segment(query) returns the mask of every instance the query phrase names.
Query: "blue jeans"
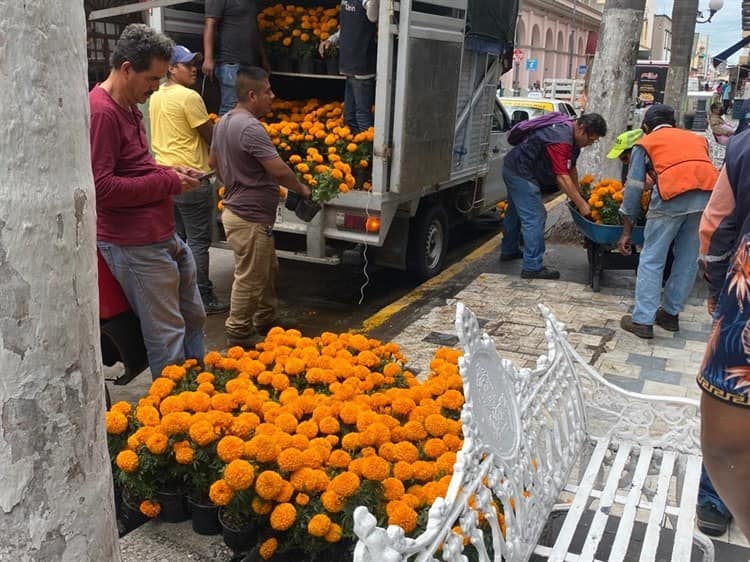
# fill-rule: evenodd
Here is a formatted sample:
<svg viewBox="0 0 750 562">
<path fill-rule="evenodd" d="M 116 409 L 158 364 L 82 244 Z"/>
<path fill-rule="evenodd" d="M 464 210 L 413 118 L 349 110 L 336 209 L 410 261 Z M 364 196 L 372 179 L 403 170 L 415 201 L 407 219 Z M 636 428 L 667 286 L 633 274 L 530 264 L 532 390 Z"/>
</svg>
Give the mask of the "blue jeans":
<svg viewBox="0 0 750 562">
<path fill-rule="evenodd" d="M 375 95 L 375 78 L 361 79 L 349 76 L 346 81 L 343 116 L 346 125 L 351 129 L 353 133 L 364 131 L 374 124 L 374 117 L 372 111 Z"/>
<path fill-rule="evenodd" d="M 503 228 L 504 232 L 501 247 L 501 255 L 508 255 L 517 253 L 520 247 L 521 233 L 523 234 L 524 247 L 523 252 L 523 271 L 538 271 L 544 268 L 543 258 L 545 251 L 544 231 L 547 217 L 547 213 L 541 198 L 539 186 L 503 167 L 503 177 L 508 193 L 508 207 L 506 211 Z"/>
<path fill-rule="evenodd" d="M 731 514 L 722 500 L 721 500 L 713 486 L 708 476 L 705 466 L 702 466 L 701 476 L 697 504 L 700 506 L 710 504 L 714 504 L 716 508 L 722 515 L 731 517 Z"/>
<path fill-rule="evenodd" d="M 213 292 L 213 286 L 209 276 L 209 249 L 211 242 L 211 220 L 213 213 L 213 198 L 210 183 L 206 184 L 196 189 L 174 197 L 174 213 L 176 225 L 176 230 L 181 239 L 187 242 L 195 261 L 197 272 L 197 285 L 203 300 Z"/>
<path fill-rule="evenodd" d="M 195 358 L 202 362 L 205 352 L 203 329 L 206 317 L 196 283 L 196 268 L 189 247 L 175 234 L 171 239 L 159 243 L 142 246 L 122 246 L 102 241 L 98 242 L 99 249 L 108 266 L 122 288 L 132 309 L 139 318 L 152 376 L 157 379 L 166 365 L 181 364 L 186 358 Z"/>
<path fill-rule="evenodd" d="M 667 313 L 675 315 L 682 311 L 693 287 L 698 267 L 697 261 L 699 250 L 699 226 L 702 213 L 697 212 L 673 217 L 664 215 L 648 216 L 644 234 L 644 244 L 640 256 L 636 279 L 635 304 L 632 319 L 634 323 L 652 325 L 660 304 Z M 670 275 L 664 287 L 662 305 L 662 277 L 669 249 L 674 241 L 674 259 Z"/>
<path fill-rule="evenodd" d="M 239 68 L 239 64 L 229 64 L 224 63 L 216 65 L 215 73 L 219 82 L 221 95 L 221 102 L 218 116 L 222 116 L 235 107 L 237 100 L 235 89 L 235 85 Z"/>
</svg>

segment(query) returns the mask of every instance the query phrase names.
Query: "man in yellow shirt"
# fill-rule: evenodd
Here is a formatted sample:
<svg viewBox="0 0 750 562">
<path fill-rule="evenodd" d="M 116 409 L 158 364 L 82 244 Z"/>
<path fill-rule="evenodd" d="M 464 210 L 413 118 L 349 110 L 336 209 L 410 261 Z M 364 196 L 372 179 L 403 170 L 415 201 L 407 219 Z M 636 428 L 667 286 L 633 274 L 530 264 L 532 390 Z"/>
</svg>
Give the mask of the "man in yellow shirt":
<svg viewBox="0 0 750 562">
<path fill-rule="evenodd" d="M 197 66 L 202 56 L 178 44 L 173 51 L 166 82 L 151 96 L 149 110 L 151 133 L 151 146 L 158 164 L 170 166 L 186 166 L 206 172 L 210 170 L 208 161 L 210 145 L 213 133 L 213 123 L 209 118 L 203 99 L 192 87 L 197 79 Z M 196 264 L 200 294 L 207 314 L 218 314 L 228 311 L 228 305 L 219 301 L 215 295 L 209 276 L 209 249 L 211 241 L 211 219 L 213 212 L 213 197 L 210 182 L 207 178 L 202 186 L 188 193 L 174 197 L 174 210 L 177 232 L 188 244 L 193 254 Z"/>
</svg>

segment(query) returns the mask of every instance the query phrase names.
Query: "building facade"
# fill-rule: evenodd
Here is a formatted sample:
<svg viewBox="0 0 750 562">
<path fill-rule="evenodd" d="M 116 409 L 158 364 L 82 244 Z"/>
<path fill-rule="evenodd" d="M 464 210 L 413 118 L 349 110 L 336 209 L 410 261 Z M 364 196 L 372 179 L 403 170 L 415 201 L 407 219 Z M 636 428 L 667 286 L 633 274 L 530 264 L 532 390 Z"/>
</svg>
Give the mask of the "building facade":
<svg viewBox="0 0 750 562">
<path fill-rule="evenodd" d="M 595 0 L 524 0 L 520 9 L 516 29 L 516 49 L 521 52 L 521 57 L 517 57 L 514 68 L 503 76 L 501 82 L 504 90 L 509 96 L 515 83 L 523 95 L 537 82 L 541 85 L 547 79 L 583 78 L 596 48 L 596 42 L 602 15 L 603 2 L 599 3 Z"/>
<path fill-rule="evenodd" d="M 668 62 L 671 58 L 672 36 L 672 21 L 670 16 L 666 15 L 655 15 L 654 21 L 650 56 L 651 60 Z"/>
<path fill-rule="evenodd" d="M 694 38 L 690 66 L 690 74 L 701 79 L 706 79 L 708 74 L 710 65 L 709 42 L 709 36 L 705 34 L 695 33 Z"/>
</svg>

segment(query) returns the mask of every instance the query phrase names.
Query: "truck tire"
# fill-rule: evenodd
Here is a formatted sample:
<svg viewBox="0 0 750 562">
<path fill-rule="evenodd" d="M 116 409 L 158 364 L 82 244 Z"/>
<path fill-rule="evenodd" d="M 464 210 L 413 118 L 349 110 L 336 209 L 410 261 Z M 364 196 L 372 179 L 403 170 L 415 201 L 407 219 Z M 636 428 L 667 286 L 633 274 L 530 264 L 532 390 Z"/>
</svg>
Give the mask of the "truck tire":
<svg viewBox="0 0 750 562">
<path fill-rule="evenodd" d="M 420 210 L 416 217 L 412 219 L 409 229 L 409 234 L 407 258 L 407 266 L 410 272 L 420 281 L 426 280 L 438 274 L 444 268 L 448 239 L 448 218 L 444 210 L 440 206 L 434 205 Z"/>
</svg>

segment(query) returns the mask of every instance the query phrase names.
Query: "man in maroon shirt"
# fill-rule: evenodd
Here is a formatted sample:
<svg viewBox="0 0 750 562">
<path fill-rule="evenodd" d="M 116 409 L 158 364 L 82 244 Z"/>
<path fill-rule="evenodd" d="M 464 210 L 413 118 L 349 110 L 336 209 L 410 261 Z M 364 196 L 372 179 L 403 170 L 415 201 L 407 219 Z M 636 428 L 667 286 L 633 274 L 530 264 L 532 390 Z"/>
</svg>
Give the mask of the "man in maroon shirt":
<svg viewBox="0 0 750 562">
<path fill-rule="evenodd" d="M 156 164 L 149 151 L 141 114 L 135 104 L 144 102 L 158 87 L 168 68 L 174 44 L 169 38 L 142 24 L 132 24 L 125 28 L 116 45 L 112 57 L 112 69 L 107 79 L 90 91 L 92 167 L 96 191 L 98 249 L 126 295 L 131 307 L 139 318 L 152 375 L 155 379 L 168 364 L 181 363 L 188 358 L 202 359 L 205 352 L 203 330 L 205 315 L 197 285 L 196 265 L 189 248 L 175 233 L 172 198 L 176 195 L 199 186 L 198 171 L 180 167 L 170 168 Z"/>
</svg>

